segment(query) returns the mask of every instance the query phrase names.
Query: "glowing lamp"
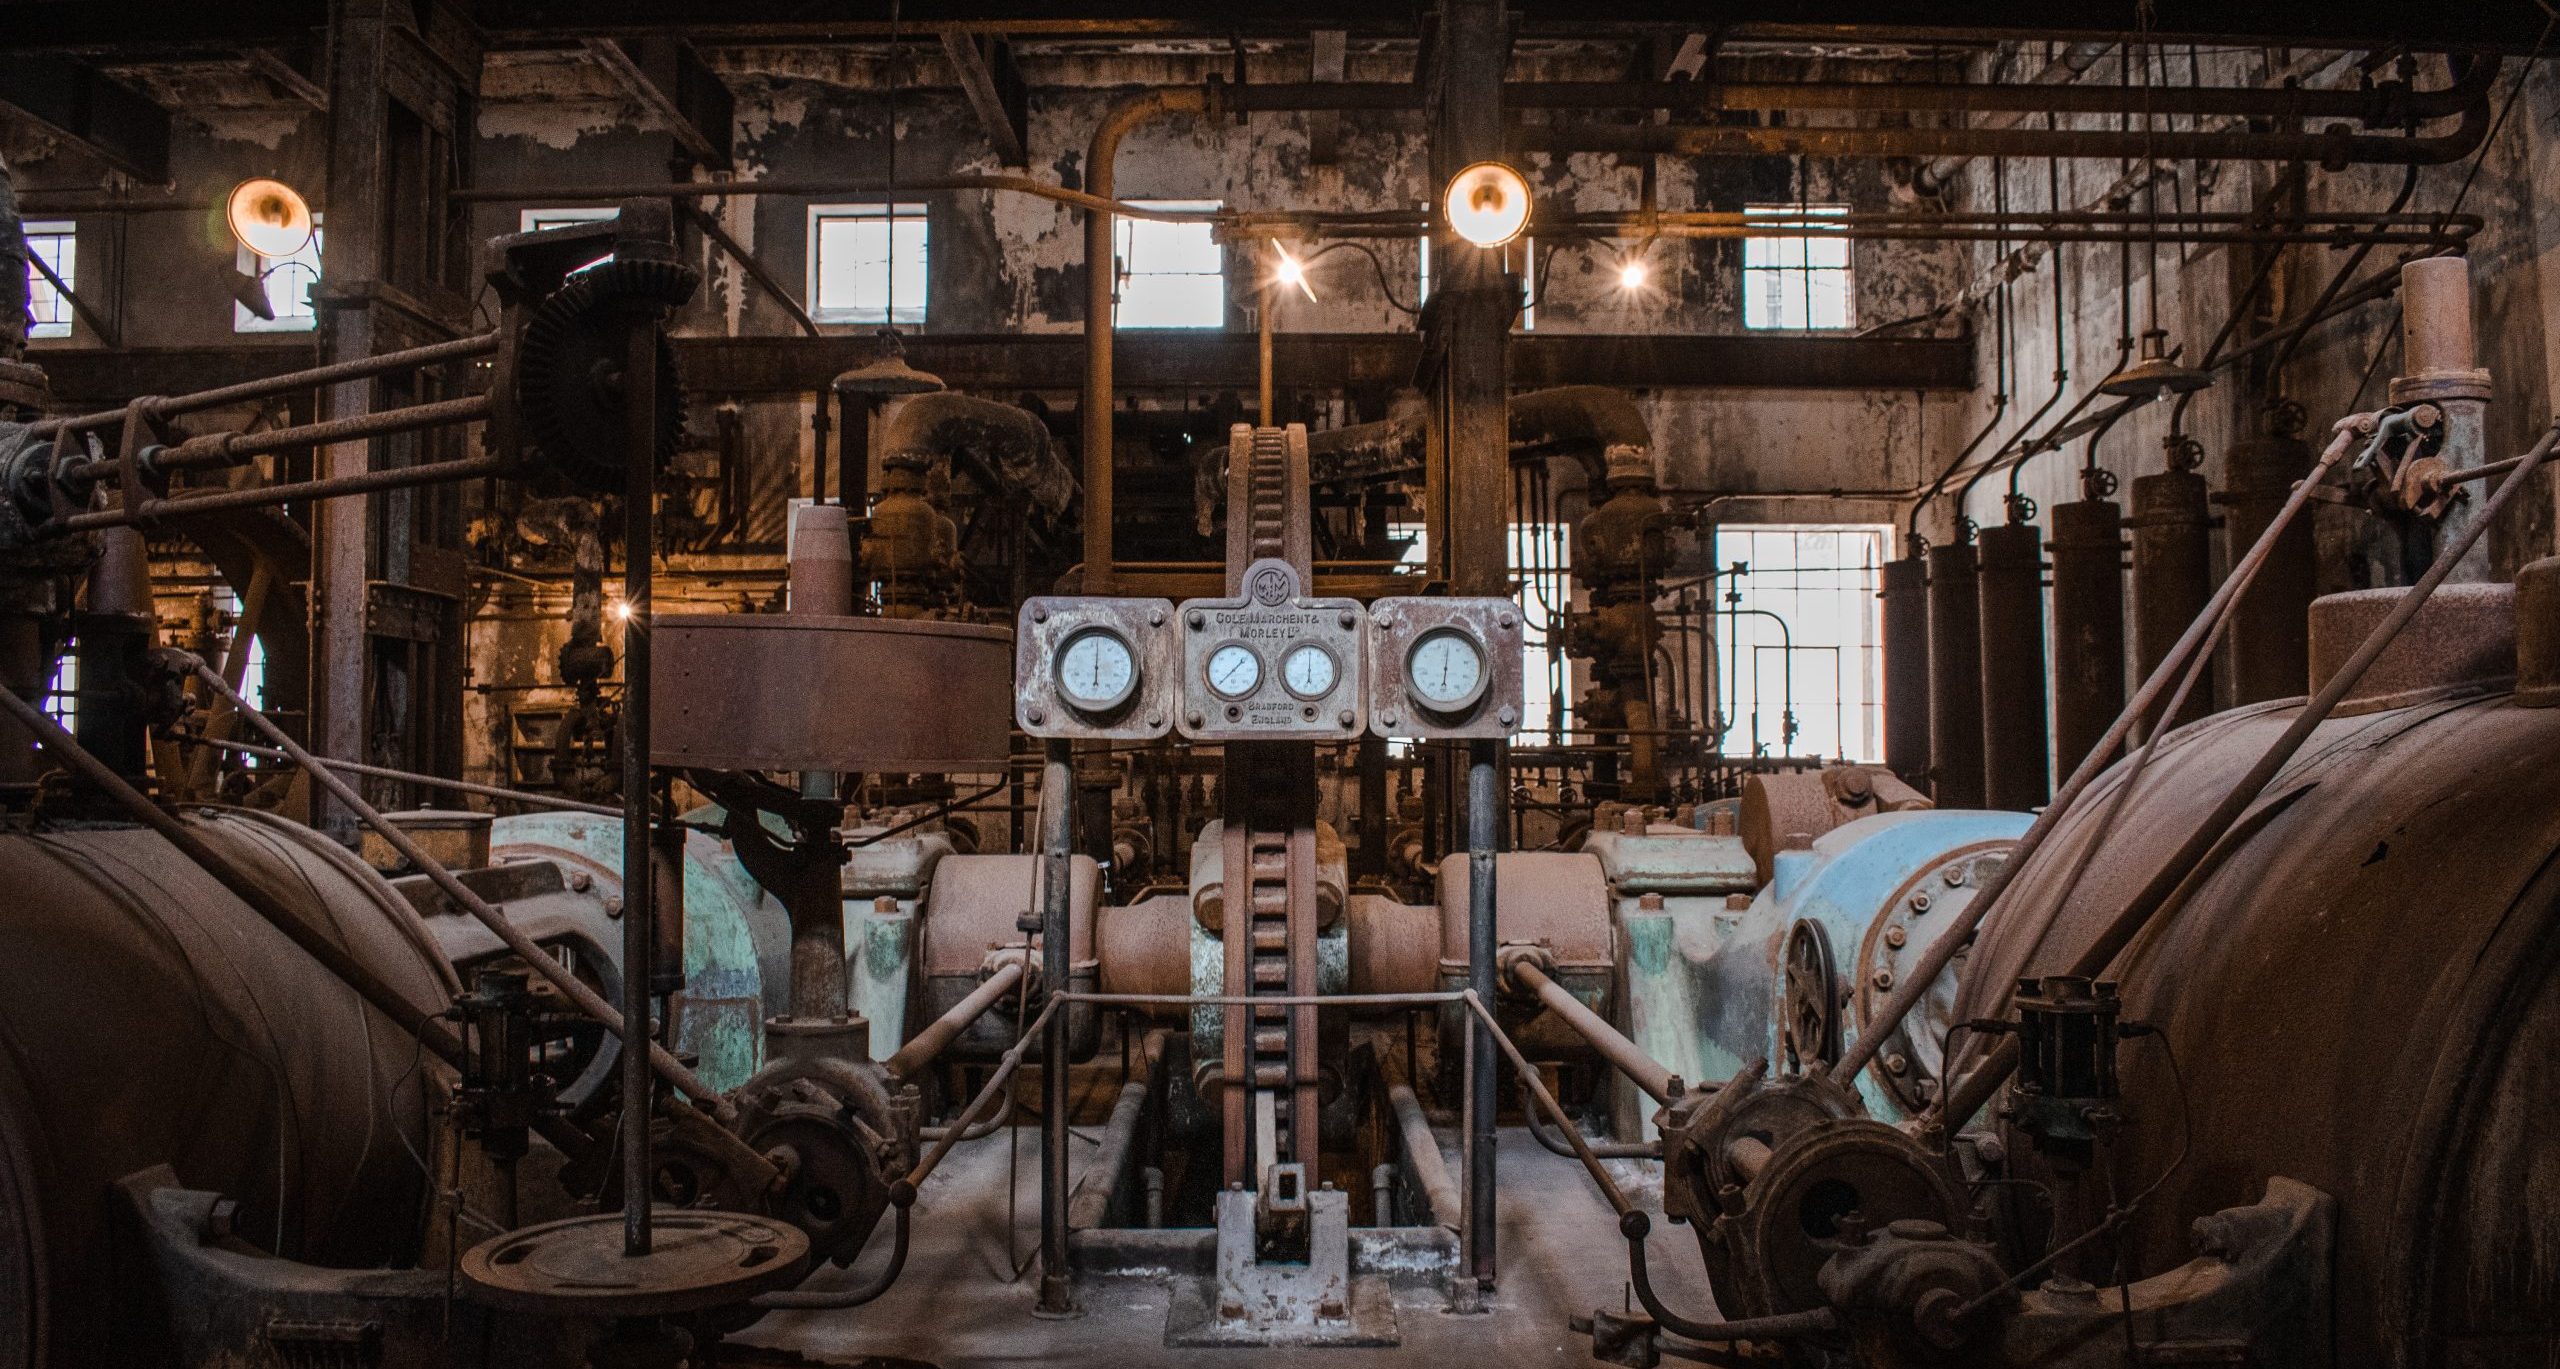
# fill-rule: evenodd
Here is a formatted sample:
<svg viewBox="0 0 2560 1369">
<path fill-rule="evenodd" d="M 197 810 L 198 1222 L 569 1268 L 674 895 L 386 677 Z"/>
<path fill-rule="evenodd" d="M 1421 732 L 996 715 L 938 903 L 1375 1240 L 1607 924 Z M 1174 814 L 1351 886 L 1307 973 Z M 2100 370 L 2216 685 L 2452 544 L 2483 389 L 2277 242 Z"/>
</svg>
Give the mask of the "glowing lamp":
<svg viewBox="0 0 2560 1369">
<path fill-rule="evenodd" d="M 1483 248 L 1497 247 L 1517 237 L 1527 225 L 1531 206 L 1530 190 L 1522 174 L 1506 164 L 1489 161 L 1468 166 L 1451 179 L 1444 200 L 1444 214 L 1452 230 L 1467 241 Z"/>
<path fill-rule="evenodd" d="M 261 258 L 272 259 L 290 256 L 310 243 L 315 226 L 312 213 L 305 199 L 289 186 L 275 179 L 258 178 L 244 181 L 232 189 L 226 203 L 226 221 L 230 231 L 239 242 Z"/>
</svg>

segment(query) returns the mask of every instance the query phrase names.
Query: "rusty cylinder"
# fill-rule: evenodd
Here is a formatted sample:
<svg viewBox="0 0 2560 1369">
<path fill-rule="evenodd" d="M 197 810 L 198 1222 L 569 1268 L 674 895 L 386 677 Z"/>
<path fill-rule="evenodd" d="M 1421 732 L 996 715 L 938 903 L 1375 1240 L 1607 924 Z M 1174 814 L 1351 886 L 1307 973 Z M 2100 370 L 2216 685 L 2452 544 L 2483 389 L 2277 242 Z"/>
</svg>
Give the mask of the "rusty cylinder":
<svg viewBox="0 0 2560 1369">
<path fill-rule="evenodd" d="M 2053 610 L 2052 650 L 2054 758 L 2057 773 L 2070 773 L 2099 741 L 2123 707 L 2126 697 L 2122 507 L 2113 500 L 2091 499 L 2054 506 L 2051 551 Z"/>
<path fill-rule="evenodd" d="M 2014 523 L 1983 529 L 1977 538 L 1984 802 L 1988 808 L 2023 811 L 2042 805 L 2050 796 L 2047 731 L 2045 620 L 2042 587 L 2041 531 L 2032 524 Z"/>
<path fill-rule="evenodd" d="M 2192 471 L 2172 469 L 2134 479 L 2132 501 L 2135 648 L 2138 674 L 2147 679 L 2207 603 L 2213 587 L 2208 542 L 2209 519 L 2206 480 Z M 2210 664 L 2178 715 L 2158 723 L 2155 730 L 2164 731 L 2198 719 L 2214 709 Z"/>
<path fill-rule="evenodd" d="M 1933 547 L 1928 554 L 1930 750 L 1934 800 L 1940 808 L 1980 808 L 1985 798 L 1983 759 L 1979 616 L 1976 551 L 1969 543 Z"/>
<path fill-rule="evenodd" d="M 2234 705 L 2299 696 L 2306 692 L 2309 608 L 2315 591 L 2316 555 L 2311 517 L 2298 516 L 2275 544 L 2253 583 L 2233 606 L 2230 661 Z M 2309 444 L 2295 437 L 2266 437 L 2235 442 L 2228 455 L 2227 488 L 2216 500 L 2223 506 L 2228 562 L 2237 565 L 2284 504 L 2294 483 L 2309 474 L 2315 458 Z"/>
<path fill-rule="evenodd" d="M 1930 769 L 1930 707 L 1928 574 L 1926 561 L 1918 552 L 1883 565 L 1881 590 L 1885 703 L 1885 759 L 1887 767 L 1909 784 L 1926 788 Z"/>
</svg>

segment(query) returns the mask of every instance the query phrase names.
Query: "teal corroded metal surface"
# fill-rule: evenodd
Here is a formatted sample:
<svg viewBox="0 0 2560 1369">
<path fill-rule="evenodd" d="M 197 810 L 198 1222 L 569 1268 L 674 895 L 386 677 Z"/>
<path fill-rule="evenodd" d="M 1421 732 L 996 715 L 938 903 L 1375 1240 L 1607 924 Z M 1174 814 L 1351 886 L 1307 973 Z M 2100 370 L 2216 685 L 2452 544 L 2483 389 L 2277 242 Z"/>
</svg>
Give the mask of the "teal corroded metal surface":
<svg viewBox="0 0 2560 1369">
<path fill-rule="evenodd" d="M 852 900 L 847 901 L 848 944 L 854 948 L 849 983 L 852 1009 L 870 1022 L 869 1045 L 872 1059 L 885 1060 L 904 1044 L 910 1030 L 908 1007 L 918 918 L 914 906 L 890 901 L 886 907 L 856 911 Z"/>
<path fill-rule="evenodd" d="M 778 1011 L 787 987 L 787 921 L 781 909 L 745 873 L 723 843 L 696 831 L 687 835 L 684 859 L 687 987 L 676 1012 L 679 1050 L 698 1059 L 701 1077 L 723 1090 L 742 1084 L 764 1065 L 763 1019 Z M 494 859 L 551 858 L 587 875 L 602 892 L 619 894 L 623 825 L 615 818 L 556 812 L 499 817 L 491 832 Z"/>
<path fill-rule="evenodd" d="M 1811 849 L 1777 853 L 1771 882 L 1746 901 L 1737 893 L 1663 893 L 1653 909 L 1629 888 L 1612 886 L 1628 986 L 1628 1032 L 1649 1054 L 1689 1081 L 1720 1082 L 1755 1060 L 1769 1060 L 1774 1074 L 1787 1070 L 1780 1026 L 1788 933 L 1802 922 L 1818 935 L 1833 967 L 1842 1045 L 1853 1043 L 1867 1013 L 1977 890 L 2031 820 L 2021 812 L 1923 810 L 1877 815 L 1844 825 L 1816 840 Z M 1892 1121 L 1908 1116 L 1933 1086 L 1938 1045 L 1950 1012 L 1961 958 L 1916 1016 L 1921 1030 L 1893 1042 L 1857 1083 L 1871 1114 Z M 1625 837 L 1631 885 L 1679 883 L 1681 846 L 1699 841 L 1698 866 L 1723 863 L 1702 845 L 1727 838 Z"/>
</svg>

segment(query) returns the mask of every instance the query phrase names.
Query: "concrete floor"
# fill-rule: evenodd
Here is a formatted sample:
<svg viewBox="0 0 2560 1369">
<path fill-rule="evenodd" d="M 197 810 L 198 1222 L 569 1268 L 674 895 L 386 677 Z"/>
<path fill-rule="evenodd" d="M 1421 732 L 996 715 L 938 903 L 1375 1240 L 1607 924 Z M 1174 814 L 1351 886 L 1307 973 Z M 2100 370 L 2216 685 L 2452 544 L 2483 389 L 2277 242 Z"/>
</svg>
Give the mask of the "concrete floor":
<svg viewBox="0 0 2560 1369">
<path fill-rule="evenodd" d="M 1062 1322 L 1032 1317 L 1036 1272 L 1006 1281 L 1006 1136 L 959 1146 L 919 1195 L 908 1267 L 893 1291 L 866 1307 L 840 1312 L 776 1313 L 735 1339 L 742 1346 L 797 1353 L 817 1363 L 859 1364 L 867 1360 L 916 1360 L 942 1369 L 1033 1363 L 1151 1369 L 1161 1366 L 1257 1366 L 1325 1360 L 1339 1362 L 1590 1366 L 1587 1339 L 1568 1330 L 1566 1318 L 1625 1302 L 1625 1249 L 1606 1204 L 1576 1163 L 1545 1151 L 1524 1133 L 1506 1128 L 1499 1146 L 1501 1283 L 1487 1316 L 1451 1316 L 1425 1291 L 1398 1293 L 1397 1312 L 1403 1343 L 1399 1348 L 1307 1351 L 1165 1349 L 1163 1342 L 1168 1295 L 1162 1279 L 1090 1279 L 1079 1290 L 1086 1315 Z M 1612 1165 L 1632 1197 L 1658 1213 L 1650 1257 L 1657 1288 L 1674 1310 L 1701 1317 L 1713 1315 L 1692 1232 L 1660 1221 L 1653 1185 L 1631 1165 Z M 1037 1237 L 1036 1133 L 1021 1138 L 1020 1197 L 1012 1240 L 1016 1258 L 1029 1259 Z M 885 1252 L 885 1230 L 862 1265 L 851 1271 L 827 1271 L 812 1286 L 860 1282 Z"/>
</svg>

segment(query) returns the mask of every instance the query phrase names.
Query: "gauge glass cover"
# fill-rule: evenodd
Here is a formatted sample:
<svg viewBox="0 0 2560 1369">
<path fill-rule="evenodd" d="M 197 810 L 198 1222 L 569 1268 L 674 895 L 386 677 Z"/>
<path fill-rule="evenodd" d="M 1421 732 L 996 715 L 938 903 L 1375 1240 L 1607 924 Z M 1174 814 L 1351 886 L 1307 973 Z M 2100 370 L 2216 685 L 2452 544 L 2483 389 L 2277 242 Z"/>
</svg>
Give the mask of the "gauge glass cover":
<svg viewBox="0 0 2560 1369">
<path fill-rule="evenodd" d="M 1467 634 L 1444 628 L 1425 633 L 1408 652 L 1406 663 L 1408 684 L 1418 700 L 1427 707 L 1446 712 L 1464 708 L 1479 698 L 1486 684 L 1486 664 L 1482 650 Z"/>
<path fill-rule="evenodd" d="M 1091 712 L 1107 711 L 1126 702 L 1137 686 L 1139 673 L 1133 649 L 1119 634 L 1096 627 L 1079 633 L 1070 639 L 1058 655 L 1055 671 L 1057 687 L 1070 705 Z"/>
<path fill-rule="evenodd" d="M 1302 699 L 1311 701 L 1321 699 L 1331 693 L 1337 681 L 1338 670 L 1333 656 L 1321 647 L 1313 644 L 1304 644 L 1292 651 L 1284 661 L 1283 682 L 1291 693 Z"/>
<path fill-rule="evenodd" d="M 1207 682 L 1213 691 L 1226 698 L 1239 699 L 1251 694 L 1260 682 L 1261 660 L 1253 650 L 1239 643 L 1231 643 L 1218 647 L 1211 655 L 1206 666 Z"/>
</svg>

